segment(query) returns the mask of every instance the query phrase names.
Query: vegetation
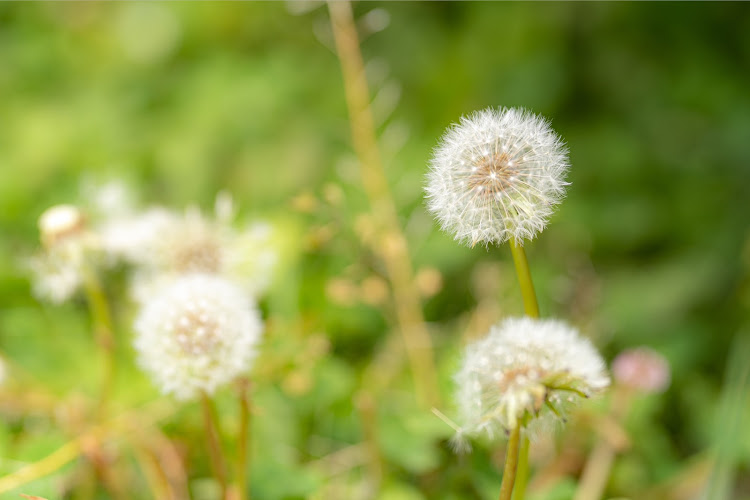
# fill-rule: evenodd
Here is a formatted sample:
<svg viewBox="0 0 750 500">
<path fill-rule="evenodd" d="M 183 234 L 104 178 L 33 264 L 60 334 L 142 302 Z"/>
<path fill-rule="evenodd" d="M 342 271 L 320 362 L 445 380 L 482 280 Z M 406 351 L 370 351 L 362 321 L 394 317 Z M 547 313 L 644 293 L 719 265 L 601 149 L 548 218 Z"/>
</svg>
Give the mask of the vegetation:
<svg viewBox="0 0 750 500">
<path fill-rule="evenodd" d="M 629 392 L 618 386 L 567 415 L 568 423 L 532 441 L 527 499 L 573 499 L 589 456 L 612 457 L 603 499 L 750 499 L 748 403 L 750 225 L 748 221 L 750 78 L 749 7 L 742 3 L 358 3 L 352 6 L 361 44 L 331 29 L 331 17 L 348 4 L 260 3 L 13 2 L 0 5 L 0 305 L 0 356 L 5 373 L 0 388 L 0 498 L 33 495 L 50 499 L 220 498 L 221 482 L 216 463 L 225 461 L 230 498 L 246 486 L 252 499 L 490 499 L 500 492 L 506 443 L 477 439 L 469 455 L 451 450 L 454 380 L 464 346 L 504 318 L 525 313 L 511 253 L 507 246 L 464 247 L 442 232 L 425 208 L 423 187 L 432 152 L 446 127 L 471 111 L 492 107 L 522 107 L 547 117 L 571 150 L 567 193 L 545 231 L 524 246 L 543 318 L 563 318 L 592 340 L 608 363 L 624 350 L 646 345 L 668 360 L 672 382 L 663 393 Z M 137 364 L 133 342 L 140 305 L 129 294 L 130 265 L 102 266 L 100 288 L 57 305 L 35 298 L 27 260 L 40 250 L 38 218 L 51 205 L 70 204 L 103 218 L 94 188 L 115 180 L 131 186 L 141 208 L 159 204 L 180 211 L 193 204 L 210 214 L 219 191 L 231 193 L 238 211 L 236 228 L 260 220 L 270 225 L 276 257 L 268 290 L 257 297 L 265 331 L 249 377 L 218 390 L 209 404 L 164 396 Z M 107 298 L 114 338 L 111 358 L 100 334 L 104 315 L 91 297 Z M 346 62 L 361 53 L 371 97 L 355 93 L 363 84 Z M 205 422 L 217 423 L 220 459 L 207 440 Z M 364 101 L 372 112 L 372 133 L 359 114 Z M 107 359 L 115 360 L 111 389 L 106 387 Z M 240 439 L 249 410 L 248 439 Z"/>
</svg>

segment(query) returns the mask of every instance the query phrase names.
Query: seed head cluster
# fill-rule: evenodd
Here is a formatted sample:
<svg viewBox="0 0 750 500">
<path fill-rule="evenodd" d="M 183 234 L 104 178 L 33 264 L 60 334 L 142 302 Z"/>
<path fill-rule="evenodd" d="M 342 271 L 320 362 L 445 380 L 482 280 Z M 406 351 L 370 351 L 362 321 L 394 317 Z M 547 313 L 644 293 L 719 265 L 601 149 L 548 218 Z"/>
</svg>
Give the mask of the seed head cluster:
<svg viewBox="0 0 750 500">
<path fill-rule="evenodd" d="M 595 393 L 609 386 L 609 378 L 605 370 L 605 363 L 591 343 L 570 326 L 558 320 L 540 320 L 525 317 L 507 319 L 492 328 L 486 337 L 467 346 L 460 368 L 456 376 L 457 390 L 456 399 L 460 417 L 460 436 L 485 435 L 492 439 L 502 435 L 520 424 L 525 425 L 534 420 L 552 419 L 560 415 L 569 404 Z"/>
<path fill-rule="evenodd" d="M 428 208 L 438 220 L 444 230 L 454 235 L 455 239 L 473 246 L 478 243 L 488 244 L 500 244 L 512 238 L 520 244 L 525 240 L 534 238 L 546 225 L 551 214 L 564 195 L 567 184 L 565 178 L 569 165 L 566 146 L 544 118 L 521 109 L 506 108 L 498 110 L 490 108 L 461 118 L 460 123 L 447 130 L 434 152 L 427 178 L 426 194 Z"/>
<path fill-rule="evenodd" d="M 191 274 L 180 278 L 164 289 L 142 309 L 135 323 L 136 336 L 134 344 L 138 355 L 139 363 L 163 392 L 184 400 L 195 397 L 202 391 L 211 394 L 220 386 L 229 382 L 249 369 L 262 331 L 262 324 L 258 313 L 253 303 L 241 289 L 221 278 L 207 274 Z"/>
<path fill-rule="evenodd" d="M 231 200 L 221 195 L 217 201 L 217 210 L 214 217 L 207 216 L 195 207 L 191 207 L 182 214 L 164 209 L 154 208 L 133 216 L 112 221 L 106 228 L 104 241 L 111 254 L 117 254 L 135 266 L 137 271 L 132 285 L 133 295 L 139 302 L 146 302 L 162 287 L 181 275 L 192 273 L 205 273 L 219 275 L 239 285 L 251 295 L 256 296 L 264 291 L 269 284 L 276 257 L 271 247 L 271 227 L 263 223 L 251 224 L 240 230 L 235 229 L 232 218 Z"/>
<path fill-rule="evenodd" d="M 131 197 L 121 182 L 87 190 L 91 220 L 79 207 L 61 204 L 48 210 L 38 219 L 43 250 L 28 263 L 34 277 L 34 290 L 40 297 L 59 303 L 68 299 L 88 279 L 96 279 L 114 265 L 122 264 L 129 271 L 132 295 L 141 307 L 135 325 L 135 346 L 140 364 L 162 391 L 181 399 L 189 399 L 201 392 L 212 394 L 218 387 L 249 371 L 263 327 L 255 305 L 258 297 L 268 285 L 275 260 L 275 253 L 271 248 L 272 230 L 268 225 L 256 223 L 239 230 L 234 227 L 235 208 L 228 194 L 218 195 L 213 218 L 192 207 L 182 213 L 163 207 L 153 207 L 139 212 L 129 201 Z"/>
<path fill-rule="evenodd" d="M 42 249 L 29 259 L 28 266 L 32 276 L 32 286 L 34 294 L 39 298 L 58 304 L 70 299 L 81 287 L 85 278 L 86 266 L 97 258 L 98 242 L 96 235 L 89 229 L 86 218 L 80 209 L 72 205 L 56 205 L 46 210 L 39 218 L 38 224 Z"/>
</svg>

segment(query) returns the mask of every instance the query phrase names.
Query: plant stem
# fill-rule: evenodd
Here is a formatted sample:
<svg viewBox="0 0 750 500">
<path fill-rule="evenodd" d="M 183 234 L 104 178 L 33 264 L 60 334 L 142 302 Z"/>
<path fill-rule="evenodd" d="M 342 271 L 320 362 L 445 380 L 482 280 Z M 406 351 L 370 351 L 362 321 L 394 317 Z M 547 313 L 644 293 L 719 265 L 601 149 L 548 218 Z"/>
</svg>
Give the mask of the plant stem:
<svg viewBox="0 0 750 500">
<path fill-rule="evenodd" d="M 601 440 L 591 453 L 587 460 L 575 495 L 574 500 L 598 500 L 602 497 L 615 456 L 615 451 L 611 444 L 605 440 Z"/>
<path fill-rule="evenodd" d="M 201 401 L 205 430 L 211 463 L 214 475 L 219 483 L 221 490 L 221 499 L 227 499 L 227 479 L 226 466 L 220 444 L 220 435 L 219 428 L 212 402 L 208 395 L 204 392 L 201 392 Z"/>
<path fill-rule="evenodd" d="M 510 246 L 519 283 L 521 290 L 525 314 L 532 318 L 539 318 L 539 309 L 535 291 L 524 247 L 516 243 L 515 239 L 510 239 Z"/>
<path fill-rule="evenodd" d="M 104 368 L 98 403 L 97 412 L 100 418 L 105 417 L 107 402 L 112 391 L 115 373 L 115 339 L 113 331 L 113 326 L 109 304 L 96 272 L 87 268 L 84 272 L 84 287 L 91 314 L 95 339 L 102 352 Z"/>
<path fill-rule="evenodd" d="M 616 445 L 612 439 L 602 434 L 585 462 L 575 495 L 573 500 L 599 500 L 604 492 L 617 453 L 623 449 L 622 443 Z M 622 422 L 628 412 L 633 394 L 630 389 L 624 386 L 616 386 L 612 396 L 612 405 L 610 413 L 616 423 Z"/>
<path fill-rule="evenodd" d="M 236 479 L 238 490 L 238 498 L 242 500 L 249 500 L 250 497 L 248 492 L 247 483 L 249 461 L 250 437 L 251 410 L 250 403 L 249 388 L 250 382 L 246 377 L 239 380 L 239 388 L 238 388 L 240 407 L 240 423 L 237 459 Z"/>
<path fill-rule="evenodd" d="M 510 247 L 518 280 L 521 290 L 525 314 L 532 318 L 539 318 L 539 308 L 537 299 L 526 254 L 523 246 L 518 244 L 515 239 L 510 238 Z M 514 497 L 514 500 L 523 500 L 528 479 L 528 459 L 530 443 L 528 437 L 524 435 L 519 461 L 517 479 L 517 485 Z"/>
<path fill-rule="evenodd" d="M 526 489 L 529 471 L 528 463 L 528 459 L 530 444 L 529 438 L 524 435 L 521 442 L 518 462 L 515 487 L 513 496 L 514 500 L 521 500 L 524 498 Z"/>
<path fill-rule="evenodd" d="M 351 6 L 348 1 L 329 1 L 328 5 L 337 52 L 341 66 L 345 93 L 351 128 L 353 147 L 360 163 L 360 172 L 364 189 L 368 197 L 376 227 L 373 250 L 384 262 L 393 291 L 393 301 L 399 328 L 402 335 L 414 380 L 418 400 L 425 408 L 439 404 L 439 395 L 432 351 L 432 343 L 424 321 L 420 296 L 414 285 L 414 275 L 406 240 L 401 230 L 395 205 L 389 190 L 377 142 L 375 127 L 370 106 L 370 95 Z"/>
<path fill-rule="evenodd" d="M 512 431 L 508 442 L 505 463 L 499 500 L 510 500 L 515 482 L 518 463 L 520 432 L 521 434 L 521 425 L 519 422 Z"/>
<path fill-rule="evenodd" d="M 111 419 L 106 424 L 99 424 L 70 441 L 45 457 L 35 462 L 28 464 L 23 467 L 0 478 L 0 495 L 55 472 L 84 453 L 89 441 L 93 439 L 102 439 L 106 431 L 112 431 L 131 419 L 139 418 L 138 423 L 139 427 L 147 426 L 170 415 L 173 410 L 171 406 L 164 405 L 162 399 L 141 408 L 130 411 Z M 108 440 L 115 439 L 114 434 Z"/>
<path fill-rule="evenodd" d="M 0 479 L 0 493 L 5 493 L 41 477 L 51 474 L 78 457 L 82 452 L 85 439 L 79 438 L 65 444 L 54 452 L 42 459 L 5 476 Z"/>
<path fill-rule="evenodd" d="M 379 445 L 377 423 L 377 413 L 376 400 L 371 394 L 362 389 L 355 399 L 355 403 L 360 415 L 363 429 L 364 441 L 368 460 L 367 465 L 367 470 L 370 484 L 369 487 L 372 492 L 378 492 L 384 475 L 384 468 Z"/>
</svg>

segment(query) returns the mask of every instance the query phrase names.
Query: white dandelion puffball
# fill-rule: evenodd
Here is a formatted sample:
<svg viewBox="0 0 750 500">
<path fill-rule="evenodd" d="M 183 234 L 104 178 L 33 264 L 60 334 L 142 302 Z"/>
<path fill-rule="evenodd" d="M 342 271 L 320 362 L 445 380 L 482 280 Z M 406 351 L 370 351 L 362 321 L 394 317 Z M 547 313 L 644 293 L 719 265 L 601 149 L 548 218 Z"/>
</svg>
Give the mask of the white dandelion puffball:
<svg viewBox="0 0 750 500">
<path fill-rule="evenodd" d="M 84 232 L 86 224 L 84 215 L 78 208 L 72 205 L 56 205 L 46 210 L 39 216 L 38 223 L 40 238 L 43 244 L 48 247 L 52 246 L 63 240 L 74 238 Z"/>
<path fill-rule="evenodd" d="M 134 343 L 140 365 L 151 377 L 161 391 L 182 400 L 194 398 L 202 391 L 212 395 L 217 388 L 249 370 L 262 332 L 262 322 L 253 301 L 238 287 L 219 277 L 202 274 L 192 274 L 178 279 L 145 305 L 135 322 L 136 337 Z"/>
<path fill-rule="evenodd" d="M 137 268 L 132 289 L 134 298 L 139 302 L 144 303 L 161 288 L 179 276 L 194 273 L 214 274 L 225 278 L 239 285 L 247 292 L 255 296 L 264 292 L 270 283 L 277 256 L 273 248 L 273 228 L 268 224 L 256 223 L 239 230 L 233 226 L 234 211 L 230 197 L 218 195 L 214 218 L 204 215 L 199 209 L 192 207 L 183 214 L 172 213 L 164 210 L 152 210 L 123 223 L 113 225 L 107 233 L 106 241 Z"/>
<path fill-rule="evenodd" d="M 569 165 L 567 148 L 545 119 L 522 109 L 505 108 L 498 110 L 490 108 L 461 118 L 460 123 L 449 128 L 434 151 L 426 186 L 427 205 L 445 231 L 454 234 L 455 239 L 473 246 L 479 242 L 500 244 L 512 238 L 520 245 L 527 239 L 532 239 L 545 227 L 554 208 L 562 200 L 567 184 L 565 178 Z"/>
<path fill-rule="evenodd" d="M 119 217 L 115 217 L 105 221 L 98 229 L 102 246 L 108 256 L 114 260 L 120 260 L 134 264 L 141 264 L 153 258 L 154 247 L 159 240 L 178 223 L 179 214 L 160 207 L 152 207 L 140 213 Z"/>
<path fill-rule="evenodd" d="M 38 298 L 59 304 L 73 296 L 83 284 L 86 267 L 93 266 L 99 246 L 98 238 L 88 229 L 85 216 L 77 207 L 70 205 L 57 205 L 48 209 L 39 217 L 38 224 L 43 249 L 26 261 L 26 265 L 31 274 L 33 292 Z"/>
<path fill-rule="evenodd" d="M 467 346 L 460 369 L 456 376 L 457 390 L 456 396 L 460 419 L 461 434 L 472 435 L 485 434 L 492 439 L 520 425 L 525 425 L 536 419 L 545 419 L 557 416 L 568 404 L 606 388 L 610 384 L 604 362 L 595 348 L 573 328 L 558 320 L 541 320 L 525 317 L 507 319 L 491 328 L 488 336 Z"/>
</svg>

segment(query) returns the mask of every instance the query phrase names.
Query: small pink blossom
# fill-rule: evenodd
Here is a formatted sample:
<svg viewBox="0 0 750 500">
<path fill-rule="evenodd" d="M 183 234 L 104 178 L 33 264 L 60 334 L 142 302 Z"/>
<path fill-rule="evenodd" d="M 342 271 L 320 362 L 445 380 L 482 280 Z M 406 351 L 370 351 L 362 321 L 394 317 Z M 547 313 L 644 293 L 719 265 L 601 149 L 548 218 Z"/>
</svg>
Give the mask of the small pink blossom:
<svg viewBox="0 0 750 500">
<path fill-rule="evenodd" d="M 649 348 L 641 347 L 640 348 L 625 350 L 618 355 L 613 362 L 612 369 L 615 380 L 622 385 L 647 393 L 654 393 L 663 392 L 669 386 L 671 378 L 669 363 L 661 354 Z"/>
</svg>

